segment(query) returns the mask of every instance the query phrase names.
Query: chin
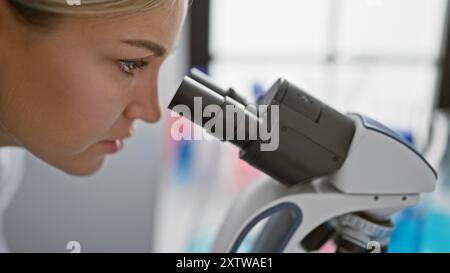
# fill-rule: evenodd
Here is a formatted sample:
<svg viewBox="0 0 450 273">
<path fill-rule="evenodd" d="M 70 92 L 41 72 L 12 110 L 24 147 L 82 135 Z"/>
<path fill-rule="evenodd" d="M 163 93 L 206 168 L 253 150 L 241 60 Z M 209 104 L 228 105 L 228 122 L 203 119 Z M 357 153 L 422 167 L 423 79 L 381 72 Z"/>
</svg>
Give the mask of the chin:
<svg viewBox="0 0 450 273">
<path fill-rule="evenodd" d="M 92 162 L 72 162 L 68 164 L 64 164 L 63 166 L 55 166 L 59 169 L 67 174 L 74 176 L 83 177 L 85 177 L 93 175 L 99 171 L 102 167 L 105 160 L 104 156 L 102 158 Z"/>
</svg>

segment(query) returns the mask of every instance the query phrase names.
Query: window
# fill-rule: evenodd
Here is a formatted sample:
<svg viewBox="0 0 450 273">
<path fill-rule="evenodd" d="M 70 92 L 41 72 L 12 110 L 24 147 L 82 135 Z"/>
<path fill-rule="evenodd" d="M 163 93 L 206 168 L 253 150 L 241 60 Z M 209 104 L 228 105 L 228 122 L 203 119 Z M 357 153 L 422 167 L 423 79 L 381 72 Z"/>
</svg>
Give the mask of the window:
<svg viewBox="0 0 450 273">
<path fill-rule="evenodd" d="M 445 19 L 447 0 L 282 0 L 272 1 L 266 0 L 211 0 L 210 50 L 211 54 L 210 73 L 224 85 L 231 86 L 252 98 L 255 87 L 261 86 L 266 89 L 279 77 L 283 77 L 305 88 L 308 92 L 341 111 L 355 111 L 372 117 L 396 129 L 412 132 L 419 148 L 425 143 L 432 111 L 439 66 L 440 50 Z"/>
</svg>

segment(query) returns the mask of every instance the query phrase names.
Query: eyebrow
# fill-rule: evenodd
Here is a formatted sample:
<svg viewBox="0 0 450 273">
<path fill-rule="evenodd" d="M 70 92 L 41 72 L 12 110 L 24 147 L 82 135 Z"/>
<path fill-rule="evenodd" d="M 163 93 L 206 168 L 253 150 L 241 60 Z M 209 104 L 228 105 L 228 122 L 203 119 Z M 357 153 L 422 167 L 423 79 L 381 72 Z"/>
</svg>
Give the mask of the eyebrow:
<svg viewBox="0 0 450 273">
<path fill-rule="evenodd" d="M 158 44 L 154 42 L 149 40 L 129 39 L 125 39 L 120 41 L 124 42 L 123 43 L 140 48 L 144 48 L 154 53 L 156 57 L 161 57 L 165 55 L 168 50 L 165 47 Z"/>
</svg>

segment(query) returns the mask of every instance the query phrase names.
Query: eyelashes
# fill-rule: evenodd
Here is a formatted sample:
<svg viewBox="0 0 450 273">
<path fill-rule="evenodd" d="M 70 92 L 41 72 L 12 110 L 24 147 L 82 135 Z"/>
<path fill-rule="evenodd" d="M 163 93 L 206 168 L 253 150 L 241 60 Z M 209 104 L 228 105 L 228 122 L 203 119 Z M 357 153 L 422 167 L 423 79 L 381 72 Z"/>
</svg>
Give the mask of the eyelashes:
<svg viewBox="0 0 450 273">
<path fill-rule="evenodd" d="M 132 76 L 139 70 L 141 70 L 147 66 L 148 66 L 149 63 L 147 61 L 141 60 L 119 60 L 119 64 L 121 69 L 124 74 L 128 76 Z"/>
</svg>

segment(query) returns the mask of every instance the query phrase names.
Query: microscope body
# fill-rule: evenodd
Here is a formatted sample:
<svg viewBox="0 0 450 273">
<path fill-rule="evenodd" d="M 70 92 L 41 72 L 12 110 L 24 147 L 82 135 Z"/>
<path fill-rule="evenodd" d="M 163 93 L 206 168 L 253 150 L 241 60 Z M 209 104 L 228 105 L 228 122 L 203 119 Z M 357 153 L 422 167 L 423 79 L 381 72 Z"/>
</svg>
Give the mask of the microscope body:
<svg viewBox="0 0 450 273">
<path fill-rule="evenodd" d="M 213 248 L 213 252 L 304 252 L 317 251 L 330 237 L 335 239 L 338 252 L 365 252 L 374 245 L 385 251 L 393 228 L 390 217 L 402 208 L 416 204 L 421 193 L 433 191 L 437 177 L 436 172 L 420 154 L 400 136 L 385 126 L 369 118 L 356 114 L 343 115 L 284 79 L 278 80 L 257 104 L 267 106 L 264 111 L 246 107 L 247 103 L 233 90 L 220 88 L 204 75 L 194 70 L 184 80 L 169 107 L 172 111 L 179 103 L 193 109 L 196 96 L 203 98 L 202 110 L 209 105 L 218 105 L 222 110 L 220 114 L 209 119 L 231 119 L 236 117 L 227 113 L 227 106 L 237 106 L 238 112 L 234 130 L 243 128 L 247 135 L 257 136 L 257 132 L 245 126 L 254 120 L 258 126 L 265 126 L 264 122 L 270 122 L 272 138 L 279 138 L 277 149 L 266 151 L 261 147 L 267 142 L 259 138 L 242 140 L 228 139 L 229 132 L 210 132 L 221 140 L 228 141 L 240 148 L 240 158 L 268 175 L 265 179 L 251 183 L 236 199 L 219 231 Z M 278 116 L 274 123 L 267 115 L 272 115 L 270 109 L 277 106 Z M 208 119 L 192 119 L 204 128 Z"/>
</svg>

